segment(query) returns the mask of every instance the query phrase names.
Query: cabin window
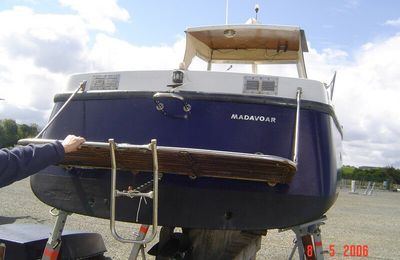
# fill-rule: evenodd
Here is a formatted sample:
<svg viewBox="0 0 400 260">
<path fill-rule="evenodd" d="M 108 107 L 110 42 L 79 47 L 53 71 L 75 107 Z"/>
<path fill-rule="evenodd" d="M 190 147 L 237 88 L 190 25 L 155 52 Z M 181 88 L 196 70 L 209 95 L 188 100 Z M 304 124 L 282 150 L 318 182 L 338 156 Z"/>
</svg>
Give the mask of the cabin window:
<svg viewBox="0 0 400 260">
<path fill-rule="evenodd" d="M 298 76 L 297 66 L 294 64 L 257 64 L 257 74 L 268 75 L 280 76 L 287 77 L 292 77 L 297 78 Z M 243 73 L 247 73 L 252 74 L 252 64 L 237 64 L 233 62 L 231 63 L 227 62 L 221 63 L 212 63 L 211 71 L 228 72 Z M 192 70 L 202 71 L 206 71 L 208 66 L 208 62 L 204 61 L 204 60 L 197 57 L 194 57 L 191 64 L 189 69 Z"/>
<path fill-rule="evenodd" d="M 258 74 L 270 75 L 287 77 L 291 77 L 298 78 L 298 74 L 297 67 L 295 64 L 260 64 L 262 65 L 258 65 Z"/>
</svg>

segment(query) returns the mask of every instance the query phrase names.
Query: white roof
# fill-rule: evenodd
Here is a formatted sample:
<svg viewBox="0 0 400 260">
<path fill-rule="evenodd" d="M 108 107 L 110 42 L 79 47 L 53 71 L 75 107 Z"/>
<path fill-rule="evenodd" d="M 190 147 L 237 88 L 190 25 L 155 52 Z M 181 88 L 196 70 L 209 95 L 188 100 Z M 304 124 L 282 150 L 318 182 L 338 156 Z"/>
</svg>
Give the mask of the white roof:
<svg viewBox="0 0 400 260">
<path fill-rule="evenodd" d="M 264 63 L 291 63 L 298 64 L 299 73 L 302 69 L 306 78 L 305 69 L 303 56 L 303 52 L 308 51 L 304 31 L 298 27 L 288 26 L 277 26 L 254 24 L 247 24 L 245 25 L 230 25 L 190 28 L 186 30 L 186 49 L 184 59 L 185 69 L 187 69 L 191 63 L 193 58 L 197 56 L 210 63 L 226 62 L 233 61 L 237 63 L 261 64 Z"/>
</svg>

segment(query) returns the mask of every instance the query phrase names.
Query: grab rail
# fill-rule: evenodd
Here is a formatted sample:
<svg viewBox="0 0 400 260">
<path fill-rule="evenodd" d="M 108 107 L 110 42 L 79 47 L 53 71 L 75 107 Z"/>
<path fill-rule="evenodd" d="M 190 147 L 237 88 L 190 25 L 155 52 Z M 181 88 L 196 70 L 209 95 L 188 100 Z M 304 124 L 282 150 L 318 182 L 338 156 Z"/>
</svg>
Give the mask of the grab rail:
<svg viewBox="0 0 400 260">
<path fill-rule="evenodd" d="M 166 116 L 171 116 L 177 118 L 182 118 L 187 119 L 189 114 L 191 110 L 191 105 L 187 103 L 184 97 L 175 93 L 167 92 L 158 92 L 153 95 L 153 101 L 154 101 L 156 105 L 156 109 Z M 173 115 L 169 115 L 165 109 L 165 105 L 159 100 L 161 98 L 169 98 L 177 100 L 182 102 L 183 105 L 182 108 L 185 113 L 186 114 L 182 117 L 177 116 Z"/>
<path fill-rule="evenodd" d="M 157 143 L 156 139 L 152 139 L 150 144 L 147 147 L 147 149 L 151 150 L 153 159 L 153 191 L 145 193 L 140 193 L 142 192 L 135 193 L 127 191 L 118 191 L 116 188 L 116 171 L 117 169 L 115 151 L 116 153 L 117 146 L 113 139 L 109 139 L 110 150 L 111 160 L 111 190 L 110 221 L 110 229 L 112 234 L 115 239 L 121 242 L 126 243 L 142 244 L 146 244 L 152 241 L 155 237 L 157 233 L 158 221 L 158 166 L 157 147 Z M 139 197 L 145 197 L 149 198 L 153 200 L 153 214 L 152 232 L 150 236 L 146 239 L 139 240 L 122 238 L 117 232 L 115 226 L 115 198 L 120 196 L 125 196 L 130 198 Z"/>
<path fill-rule="evenodd" d="M 297 102 L 296 108 L 295 125 L 293 141 L 293 147 L 292 154 L 293 152 L 293 157 L 292 161 L 296 164 L 297 167 L 298 157 L 298 141 L 299 131 L 300 113 L 300 103 L 302 91 L 302 88 L 298 88 L 296 94 L 296 104 Z"/>
</svg>

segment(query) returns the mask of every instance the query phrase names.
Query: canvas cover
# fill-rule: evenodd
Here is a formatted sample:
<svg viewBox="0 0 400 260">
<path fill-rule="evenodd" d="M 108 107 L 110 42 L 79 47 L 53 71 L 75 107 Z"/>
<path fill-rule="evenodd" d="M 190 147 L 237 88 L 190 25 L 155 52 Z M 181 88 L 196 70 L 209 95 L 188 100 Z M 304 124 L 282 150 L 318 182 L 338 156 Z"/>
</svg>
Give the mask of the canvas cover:
<svg viewBox="0 0 400 260">
<path fill-rule="evenodd" d="M 255 24 L 247 25 L 229 25 L 191 28 L 186 31 L 186 50 L 184 59 L 185 69 L 187 69 L 191 63 L 193 58 L 197 56 L 208 62 L 215 62 L 234 61 L 238 63 L 254 63 L 258 64 L 267 63 L 297 63 L 302 60 L 302 53 L 308 50 L 304 32 L 299 27 L 277 26 L 271 26 Z"/>
</svg>

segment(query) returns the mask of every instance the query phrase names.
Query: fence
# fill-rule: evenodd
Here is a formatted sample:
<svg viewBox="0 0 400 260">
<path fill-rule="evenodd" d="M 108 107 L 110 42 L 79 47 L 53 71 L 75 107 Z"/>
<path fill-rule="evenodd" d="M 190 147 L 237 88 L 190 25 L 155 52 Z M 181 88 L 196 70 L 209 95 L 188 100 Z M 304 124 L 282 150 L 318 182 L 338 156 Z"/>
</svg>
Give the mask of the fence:
<svg viewBox="0 0 400 260">
<path fill-rule="evenodd" d="M 396 190 L 400 188 L 400 185 L 396 184 L 386 184 L 383 182 L 375 182 L 375 184 L 374 189 L 383 190 Z M 350 189 L 352 180 L 348 179 L 341 179 L 339 182 L 339 186 L 341 189 L 344 188 Z M 356 190 L 364 190 L 367 188 L 368 184 L 369 181 L 362 181 L 356 180 Z"/>
</svg>

